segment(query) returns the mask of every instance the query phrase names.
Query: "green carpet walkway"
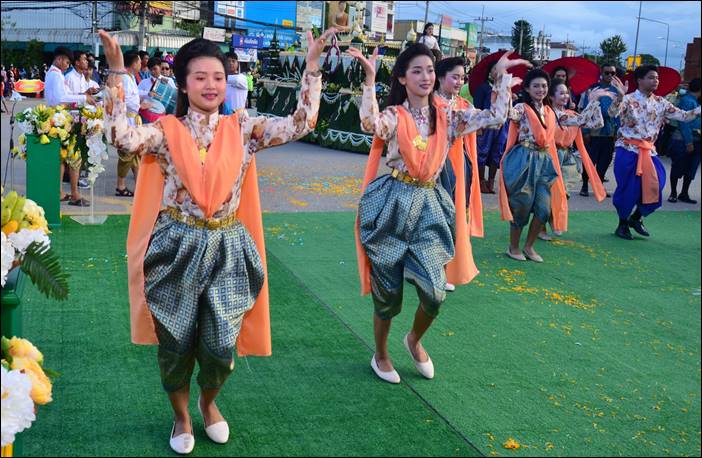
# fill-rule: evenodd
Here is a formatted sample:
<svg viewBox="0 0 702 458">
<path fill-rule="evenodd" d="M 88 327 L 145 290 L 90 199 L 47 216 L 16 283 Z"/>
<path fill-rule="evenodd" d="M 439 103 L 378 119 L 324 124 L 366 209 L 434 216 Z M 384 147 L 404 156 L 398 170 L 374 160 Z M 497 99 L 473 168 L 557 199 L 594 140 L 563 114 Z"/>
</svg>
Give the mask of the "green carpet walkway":
<svg viewBox="0 0 702 458">
<path fill-rule="evenodd" d="M 406 287 L 405 311 L 394 321 L 389 348 L 404 383 L 396 387 L 376 380 L 369 367 L 373 346 L 371 298 L 359 296 L 352 233 L 354 213 L 265 214 L 274 357 L 237 359 L 237 369 L 225 386 L 219 404 L 233 431 L 228 445 L 219 447 L 206 439 L 194 400 L 191 404 L 196 434 L 195 456 L 271 455 L 318 456 L 360 455 L 503 456 L 661 456 L 700 455 L 700 213 L 658 213 L 646 221 L 653 237 L 627 242 L 614 238 L 612 212 L 579 212 L 571 215 L 571 231 L 555 243 L 538 245 L 545 264 L 513 262 L 505 257 L 508 227 L 494 213 L 486 214 L 486 239 L 473 239 L 475 258 L 482 272 L 475 281 L 451 294 L 423 342 L 435 364 L 437 376 L 430 382 L 419 377 L 401 343 L 417 304 L 413 287 Z M 52 303 L 28 286 L 23 304 L 24 334 L 44 352 L 46 366 L 62 373 L 54 387 L 54 402 L 39 409 L 38 420 L 23 436 L 25 456 L 172 456 L 167 440 L 172 420 L 166 396 L 161 392 L 154 348 L 130 345 L 125 250 L 127 217 L 111 216 L 103 226 L 81 226 L 67 219 L 52 240 L 70 277 L 70 301 Z M 509 437 L 522 445 L 517 451 L 502 447 Z"/>
</svg>

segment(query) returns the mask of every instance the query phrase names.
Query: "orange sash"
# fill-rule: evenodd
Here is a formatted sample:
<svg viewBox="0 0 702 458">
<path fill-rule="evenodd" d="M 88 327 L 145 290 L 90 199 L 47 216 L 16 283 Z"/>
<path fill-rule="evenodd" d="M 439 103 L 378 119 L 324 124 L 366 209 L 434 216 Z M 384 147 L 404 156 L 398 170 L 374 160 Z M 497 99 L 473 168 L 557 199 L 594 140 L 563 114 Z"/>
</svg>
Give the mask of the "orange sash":
<svg viewBox="0 0 702 458">
<path fill-rule="evenodd" d="M 654 147 L 653 143 L 638 139 L 628 138 L 623 138 L 624 142 L 637 146 L 639 150 L 637 164 L 636 175 L 642 177 L 642 204 L 648 204 L 657 203 L 659 200 L 659 184 L 657 172 L 652 159 L 651 152 Z"/>
<path fill-rule="evenodd" d="M 447 123 L 445 113 L 439 103 L 435 102 L 437 117 L 435 134 L 429 137 L 428 146 L 425 151 L 418 150 L 413 143 L 418 133 L 413 117 L 401 106 L 397 107 L 398 120 L 397 133 L 400 153 L 408 169 L 409 175 L 422 181 L 430 181 L 443 164 L 443 156 L 447 146 Z M 479 273 L 473 261 L 469 240 L 469 232 L 466 217 L 464 158 L 463 151 L 453 148 L 448 152 L 456 177 L 455 203 L 456 211 L 456 228 L 455 257 L 446 265 L 447 281 L 456 284 L 467 284 Z M 358 215 L 357 216 L 354 229 L 361 290 L 361 296 L 371 292 L 370 274 L 371 270 L 371 263 L 361 243 Z M 376 178 L 385 141 L 374 136 L 364 177 L 361 194 L 365 191 L 369 183 Z"/>
<path fill-rule="evenodd" d="M 583 166 L 588 176 L 589 181 L 592 185 L 595 197 L 598 202 L 602 202 L 606 197 L 606 192 L 594 165 L 591 160 L 584 144 L 581 128 L 577 126 L 569 126 L 567 127 L 557 127 L 555 134 L 555 138 L 556 146 L 560 148 L 571 148 L 574 141 L 580 154 Z M 566 110 L 570 112 L 571 110 Z"/>
<path fill-rule="evenodd" d="M 464 136 L 462 141 L 456 141 L 451 148 L 460 148 L 464 150 L 472 166 L 470 201 L 468 209 L 469 217 L 470 235 L 483 238 L 484 234 L 482 197 L 480 191 L 479 168 L 477 154 L 477 136 L 476 132 L 472 132 Z M 464 110 L 470 108 L 471 104 L 466 100 L 461 97 L 457 97 L 457 108 Z"/>
<path fill-rule="evenodd" d="M 558 176 L 551 188 L 551 203 L 553 219 L 552 226 L 554 230 L 563 232 L 567 231 L 568 217 L 568 210 L 565 186 L 563 181 L 555 143 L 556 119 L 555 114 L 549 106 L 544 106 L 546 129 L 542 126 L 535 112 L 530 107 L 525 105 L 525 111 L 532 134 L 538 146 L 547 149 Z M 505 186 L 502 162 L 517 141 L 519 125 L 511 121 L 506 146 L 500 165 L 500 186 L 498 199 L 502 220 L 513 221 L 513 217 L 509 205 L 508 197 Z"/>
<path fill-rule="evenodd" d="M 241 169 L 243 158 L 238 115 L 222 116 L 204 165 L 200 163 L 196 145 L 188 129 L 174 116 L 169 115 L 160 119 L 173 163 L 179 176 L 193 199 L 209 218 L 224 202 L 229 195 Z M 140 166 L 127 242 L 129 286 L 132 342 L 138 344 L 158 344 L 152 316 L 145 299 L 143 263 L 155 222 L 160 211 L 165 180 L 156 157 L 152 155 L 144 155 Z M 248 355 L 267 356 L 271 354 L 268 284 L 266 275 L 262 289 L 253 307 L 244 317 L 237 343 L 237 351 L 240 356 Z M 265 271 L 266 267 L 265 250 L 255 163 L 253 158 L 243 178 L 240 203 L 237 216 L 255 241 Z"/>
</svg>

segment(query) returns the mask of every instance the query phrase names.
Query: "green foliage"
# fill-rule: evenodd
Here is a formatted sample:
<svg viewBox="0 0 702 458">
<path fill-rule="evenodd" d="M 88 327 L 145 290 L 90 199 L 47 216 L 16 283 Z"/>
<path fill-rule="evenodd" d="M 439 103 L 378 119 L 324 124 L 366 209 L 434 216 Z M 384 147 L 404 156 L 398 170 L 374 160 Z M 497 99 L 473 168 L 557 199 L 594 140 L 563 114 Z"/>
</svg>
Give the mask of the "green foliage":
<svg viewBox="0 0 702 458">
<path fill-rule="evenodd" d="M 600 48 L 602 52 L 601 62 L 610 62 L 615 64 L 618 66 L 622 66 L 621 55 L 626 52 L 627 49 L 621 35 L 616 35 L 602 41 L 600 44 Z"/>
<path fill-rule="evenodd" d="M 175 24 L 178 29 L 188 32 L 189 36 L 198 38 L 202 37 L 204 29 L 204 25 L 201 21 L 197 21 L 179 20 Z"/>
<path fill-rule="evenodd" d="M 518 20 L 513 24 L 511 42 L 513 48 L 524 58 L 528 60 L 532 60 L 534 56 L 534 40 L 532 34 L 532 26 L 527 20 Z"/>
<path fill-rule="evenodd" d="M 659 60 L 655 57 L 653 55 L 647 54 L 639 54 L 641 57 L 641 65 L 649 65 L 660 66 L 661 64 Z"/>
<path fill-rule="evenodd" d="M 51 249 L 37 243 L 33 242 L 27 249 L 23 257 L 20 267 L 29 277 L 34 285 L 44 294 L 49 297 L 59 300 L 65 300 L 68 296 L 68 274 L 62 271 L 57 255 Z"/>
</svg>

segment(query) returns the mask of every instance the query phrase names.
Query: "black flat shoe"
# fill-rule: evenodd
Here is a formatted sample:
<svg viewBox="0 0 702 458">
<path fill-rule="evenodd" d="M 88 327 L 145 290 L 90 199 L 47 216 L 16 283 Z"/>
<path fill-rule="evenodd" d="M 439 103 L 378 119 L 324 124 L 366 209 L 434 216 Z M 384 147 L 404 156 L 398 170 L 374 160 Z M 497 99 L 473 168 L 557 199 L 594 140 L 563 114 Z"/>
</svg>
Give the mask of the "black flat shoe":
<svg viewBox="0 0 702 458">
<path fill-rule="evenodd" d="M 617 228 L 615 232 L 615 235 L 626 240 L 633 240 L 633 237 L 631 233 L 628 225 L 624 225 L 622 224 L 617 227 Z"/>
<path fill-rule="evenodd" d="M 630 218 L 628 221 L 628 225 L 632 228 L 639 234 L 643 236 L 648 237 L 650 236 L 650 234 L 646 229 L 643 223 L 642 219 L 638 220 L 634 220 Z"/>
<path fill-rule="evenodd" d="M 678 199 L 676 196 L 671 195 L 668 199 L 668 202 L 675 203 L 679 200 Z"/>
<path fill-rule="evenodd" d="M 584 189 L 579 192 L 579 195 L 585 197 L 589 197 L 589 194 L 588 190 L 584 190 Z"/>
<path fill-rule="evenodd" d="M 681 202 L 687 203 L 690 204 L 696 204 L 697 202 L 697 201 L 692 199 L 687 195 L 680 195 L 677 200 Z"/>
</svg>

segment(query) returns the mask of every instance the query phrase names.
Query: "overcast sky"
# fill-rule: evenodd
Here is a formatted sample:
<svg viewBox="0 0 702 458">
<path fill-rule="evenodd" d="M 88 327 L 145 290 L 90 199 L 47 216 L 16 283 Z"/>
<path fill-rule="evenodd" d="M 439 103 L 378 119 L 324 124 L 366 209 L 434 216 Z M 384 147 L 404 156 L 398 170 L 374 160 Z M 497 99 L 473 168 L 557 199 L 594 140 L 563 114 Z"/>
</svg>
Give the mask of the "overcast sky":
<svg viewBox="0 0 702 458">
<path fill-rule="evenodd" d="M 494 17 L 494 21 L 485 23 L 486 30 L 510 34 L 513 22 L 521 18 L 531 23 L 535 35 L 544 27 L 547 34 L 551 34 L 551 41 L 573 40 L 580 49 L 585 42 L 586 53 L 594 53 L 599 50 L 599 45 L 602 40 L 617 34 L 621 35 L 627 47 L 627 55 L 633 55 L 636 33 L 639 1 L 491 1 L 487 2 L 461 1 L 429 1 L 429 22 L 437 22 L 441 14 L 452 16 L 455 26 L 459 22 L 476 22 L 475 18 L 480 17 L 483 4 L 485 8 L 485 17 Z M 668 65 L 677 69 L 684 56 L 687 43 L 700 36 L 701 1 L 643 1 L 641 17 L 666 22 L 670 27 L 668 50 Z M 641 19 L 637 52 L 652 54 L 663 64 L 666 44 L 666 25 Z M 424 19 L 425 1 L 399 1 L 398 19 Z"/>
</svg>

